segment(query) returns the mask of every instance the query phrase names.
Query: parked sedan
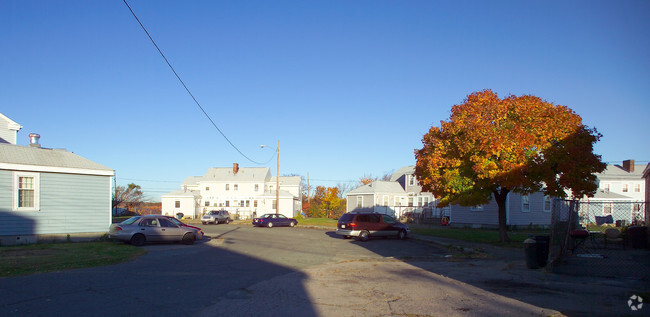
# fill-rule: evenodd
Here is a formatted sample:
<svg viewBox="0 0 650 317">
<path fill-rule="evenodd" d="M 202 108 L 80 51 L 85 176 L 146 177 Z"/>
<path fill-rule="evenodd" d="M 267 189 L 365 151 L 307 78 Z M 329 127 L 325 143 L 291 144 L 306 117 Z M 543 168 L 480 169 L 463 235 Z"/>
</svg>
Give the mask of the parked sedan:
<svg viewBox="0 0 650 317">
<path fill-rule="evenodd" d="M 257 218 L 254 218 L 252 224 L 255 226 L 265 226 L 270 228 L 276 226 L 288 226 L 293 227 L 297 225 L 297 220 L 292 218 L 288 218 L 281 214 L 265 214 Z"/>
<path fill-rule="evenodd" d="M 192 228 L 197 230 L 199 234 L 197 240 L 201 240 L 203 238 L 204 234 L 204 233 L 201 228 L 189 225 L 184 223 L 176 218 L 169 216 L 164 216 L 175 224 L 181 226 Z"/>
<path fill-rule="evenodd" d="M 135 216 L 126 220 L 121 223 L 110 225 L 108 236 L 112 239 L 127 242 L 137 246 L 143 245 L 147 242 L 181 242 L 185 244 L 191 244 L 202 238 L 202 231 L 189 227 L 176 224 L 165 216 L 159 215 L 149 215 L 145 216 Z"/>
</svg>

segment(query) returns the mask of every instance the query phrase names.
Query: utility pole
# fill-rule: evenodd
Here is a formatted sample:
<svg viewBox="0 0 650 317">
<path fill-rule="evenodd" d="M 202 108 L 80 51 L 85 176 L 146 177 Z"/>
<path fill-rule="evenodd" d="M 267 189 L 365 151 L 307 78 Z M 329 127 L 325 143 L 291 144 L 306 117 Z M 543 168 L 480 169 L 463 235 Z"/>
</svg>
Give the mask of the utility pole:
<svg viewBox="0 0 650 317">
<path fill-rule="evenodd" d="M 310 186 L 309 173 L 307 173 L 307 183 L 308 183 L 307 189 L 308 203 L 309 208 L 310 206 Z"/>
<path fill-rule="evenodd" d="M 277 152 L 277 157 L 276 186 L 276 214 L 280 213 L 279 212 L 279 179 L 280 175 L 279 171 L 280 165 L 280 142 L 278 139 Z"/>
</svg>

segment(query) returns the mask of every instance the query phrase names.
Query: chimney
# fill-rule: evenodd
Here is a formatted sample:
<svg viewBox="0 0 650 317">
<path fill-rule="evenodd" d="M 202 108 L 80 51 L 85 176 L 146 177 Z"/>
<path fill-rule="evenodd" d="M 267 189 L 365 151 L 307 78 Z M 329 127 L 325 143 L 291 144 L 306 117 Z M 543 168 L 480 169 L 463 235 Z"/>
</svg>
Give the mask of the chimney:
<svg viewBox="0 0 650 317">
<path fill-rule="evenodd" d="M 30 133 L 29 136 L 30 140 L 30 144 L 28 144 L 32 147 L 36 147 L 40 148 L 41 146 L 39 143 L 40 135 L 35 133 Z"/>
<path fill-rule="evenodd" d="M 633 173 L 635 168 L 635 161 L 633 160 L 627 160 L 623 161 L 623 169 L 629 173 Z"/>
<path fill-rule="evenodd" d="M 233 174 L 237 174 L 239 170 L 239 166 L 238 163 L 233 163 Z"/>
</svg>

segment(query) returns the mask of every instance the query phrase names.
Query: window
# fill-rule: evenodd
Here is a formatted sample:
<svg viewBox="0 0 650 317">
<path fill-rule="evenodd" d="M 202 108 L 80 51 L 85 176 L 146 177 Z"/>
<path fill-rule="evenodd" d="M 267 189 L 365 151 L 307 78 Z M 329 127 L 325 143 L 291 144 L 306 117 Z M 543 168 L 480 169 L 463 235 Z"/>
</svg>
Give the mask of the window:
<svg viewBox="0 0 650 317">
<path fill-rule="evenodd" d="M 396 220 L 395 219 L 391 217 L 386 215 L 382 215 L 383 221 L 385 223 L 391 224 L 395 224 L 396 222 Z"/>
<path fill-rule="evenodd" d="M 175 202 L 175 208 L 180 208 L 180 202 L 181 201 L 177 200 Z"/>
<path fill-rule="evenodd" d="M 254 191 L 257 192 L 259 191 L 259 184 L 255 184 L 254 187 Z"/>
<path fill-rule="evenodd" d="M 610 190 L 610 184 L 604 184 L 604 190 L 607 194 Z"/>
<path fill-rule="evenodd" d="M 238 184 L 234 184 L 234 191 L 238 191 Z"/>
<path fill-rule="evenodd" d="M 250 207 L 250 200 L 246 200 L 245 205 L 246 207 Z"/>
<path fill-rule="evenodd" d="M 552 207 L 552 202 L 551 197 L 547 196 L 544 196 L 544 211 L 546 212 L 550 212 Z"/>
<path fill-rule="evenodd" d="M 225 184 L 225 190 L 228 191 L 229 191 L 229 184 Z"/>
<path fill-rule="evenodd" d="M 409 175 L 409 185 L 413 186 L 414 184 L 415 186 L 415 176 L 413 175 Z"/>
<path fill-rule="evenodd" d="M 414 201 L 413 197 L 409 197 L 408 200 L 408 207 L 413 207 Z"/>
<path fill-rule="evenodd" d="M 277 200 L 273 200 L 272 203 L 272 209 L 275 209 L 273 210 L 277 209 Z"/>
<path fill-rule="evenodd" d="M 254 202 L 254 207 L 258 207 L 258 202 L 259 201 L 255 200 L 254 200 L 253 204 Z"/>
<path fill-rule="evenodd" d="M 628 192 L 628 184 L 623 184 L 622 191 L 623 192 Z"/>
<path fill-rule="evenodd" d="M 225 202 L 225 206 L 228 207 L 230 206 L 230 201 L 226 200 Z"/>
<path fill-rule="evenodd" d="M 425 207 L 429 205 L 429 197 L 425 196 L 424 198 L 423 196 L 424 205 Z"/>
<path fill-rule="evenodd" d="M 529 197 L 528 195 L 524 195 L 521 197 L 522 203 L 522 212 L 530 212 L 530 208 Z"/>
<path fill-rule="evenodd" d="M 423 197 L 418 197 L 418 205 L 419 207 L 423 206 Z"/>
<path fill-rule="evenodd" d="M 395 203 L 393 204 L 396 206 L 401 206 L 402 202 L 401 201 L 402 197 L 395 197 L 394 200 Z"/>
<path fill-rule="evenodd" d="M 23 173 L 15 172 L 14 175 L 14 205 L 13 203 L 14 210 L 23 211 L 35 211 L 39 210 L 39 192 L 40 176 L 36 173 Z"/>
<path fill-rule="evenodd" d="M 357 208 L 361 208 L 363 205 L 363 197 L 361 196 L 357 196 Z"/>
<path fill-rule="evenodd" d="M 383 206 L 388 206 L 389 204 L 389 196 L 385 195 L 383 197 Z"/>
<path fill-rule="evenodd" d="M 605 203 L 603 206 L 603 213 L 605 216 L 610 215 L 612 215 L 612 203 Z"/>
<path fill-rule="evenodd" d="M 210 187 L 206 186 L 205 189 L 207 191 L 209 191 Z"/>
<path fill-rule="evenodd" d="M 640 192 L 640 184 L 635 184 L 634 187 L 634 192 Z"/>
<path fill-rule="evenodd" d="M 206 207 L 210 206 L 210 205 L 209 201 L 205 201 L 205 205 Z"/>
</svg>

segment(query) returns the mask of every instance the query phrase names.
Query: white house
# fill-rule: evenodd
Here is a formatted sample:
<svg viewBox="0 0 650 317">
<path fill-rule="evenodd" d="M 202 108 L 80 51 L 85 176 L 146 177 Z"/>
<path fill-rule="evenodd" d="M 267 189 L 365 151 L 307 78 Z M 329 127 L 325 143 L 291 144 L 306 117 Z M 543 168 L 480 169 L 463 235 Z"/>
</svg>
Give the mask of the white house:
<svg viewBox="0 0 650 317">
<path fill-rule="evenodd" d="M 168 215 L 174 215 L 180 212 L 187 217 L 195 218 L 208 211 L 226 209 L 235 217 L 241 219 L 248 219 L 256 215 L 276 212 L 276 178 L 271 176 L 270 169 L 265 167 L 255 168 L 240 168 L 238 164 L 234 163 L 232 168 L 210 168 L 205 175 L 188 177 L 183 183 L 181 189 L 161 196 L 162 200 L 162 213 Z M 279 213 L 289 217 L 296 217 L 302 209 L 302 178 L 298 176 L 279 177 Z"/>
<path fill-rule="evenodd" d="M 423 212 L 432 211 L 435 204 L 434 195 L 428 192 L 423 192 L 421 187 L 417 181 L 414 174 L 414 166 L 408 166 L 400 169 L 391 175 L 390 181 L 376 181 L 372 183 L 361 186 L 347 193 L 346 197 L 347 203 L 347 212 L 356 211 L 371 211 L 393 215 L 399 217 L 407 213 L 415 213 L 419 214 Z"/>
<path fill-rule="evenodd" d="M 0 114 L 0 244 L 32 243 L 42 239 L 51 239 L 65 237 L 69 235 L 73 238 L 80 236 L 100 237 L 107 231 L 111 223 L 111 199 L 113 170 L 109 168 L 63 149 L 44 148 L 38 143 L 40 136 L 30 133 L 30 146 L 21 146 L 16 144 L 16 135 L 21 126 Z"/>
</svg>

